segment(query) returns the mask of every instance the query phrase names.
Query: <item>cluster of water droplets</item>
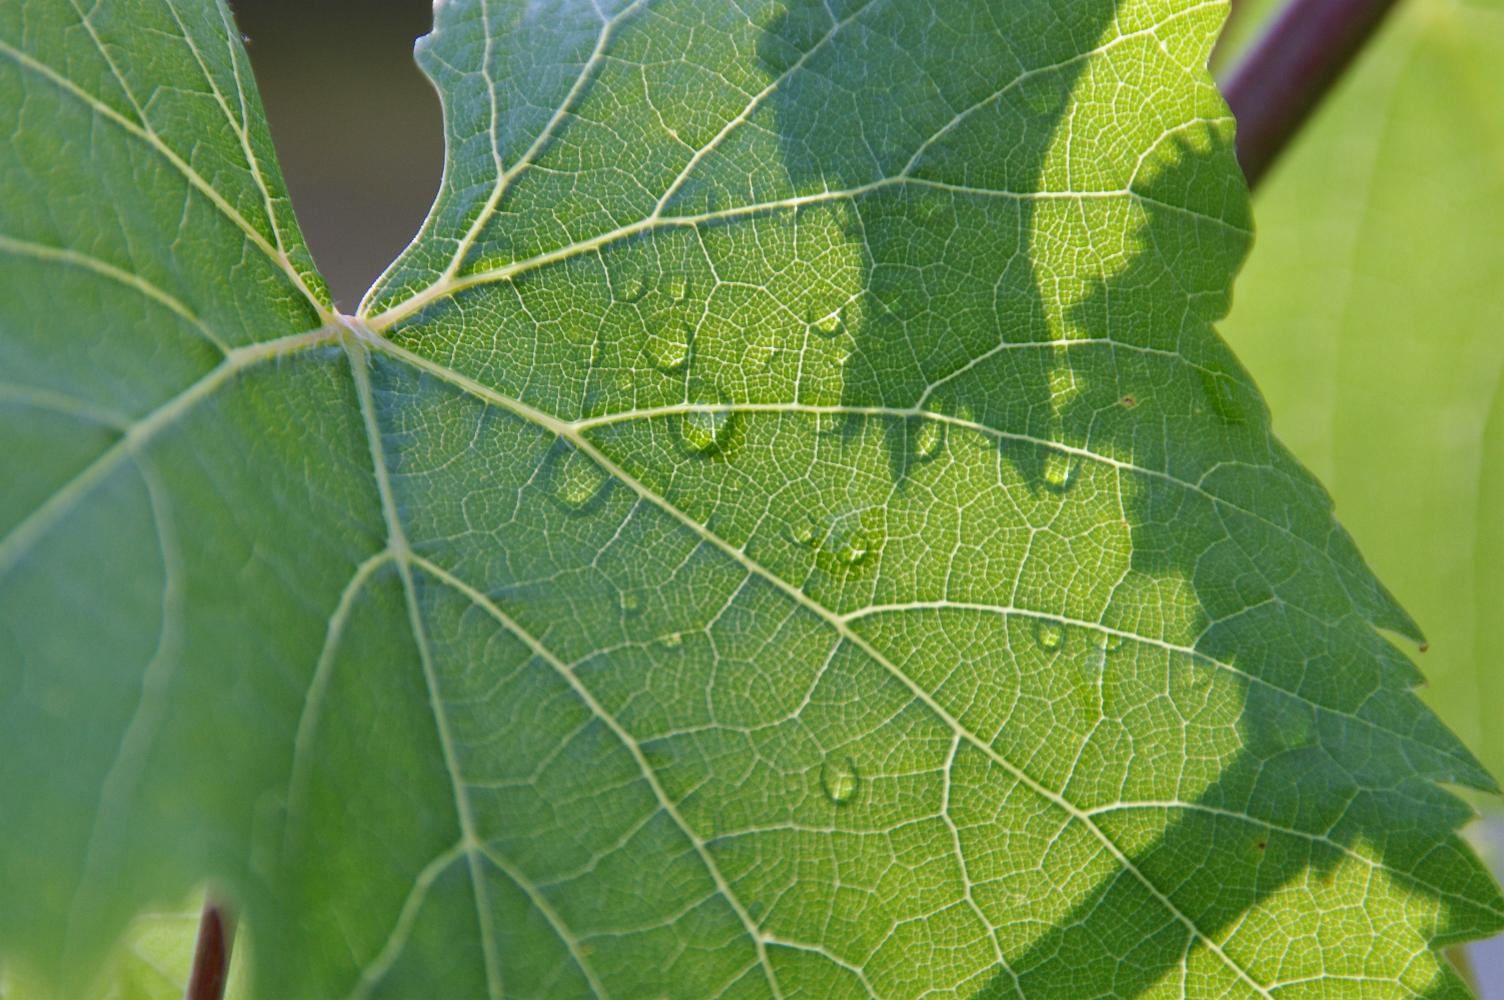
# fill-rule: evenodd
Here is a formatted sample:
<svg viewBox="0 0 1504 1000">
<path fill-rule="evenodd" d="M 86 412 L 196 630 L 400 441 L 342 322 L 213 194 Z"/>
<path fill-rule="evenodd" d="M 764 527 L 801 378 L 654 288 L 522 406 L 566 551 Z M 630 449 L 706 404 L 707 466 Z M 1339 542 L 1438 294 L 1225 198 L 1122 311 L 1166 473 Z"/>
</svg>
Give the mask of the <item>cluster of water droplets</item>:
<svg viewBox="0 0 1504 1000">
<path fill-rule="evenodd" d="M 1046 652 L 1054 653 L 1064 649 L 1072 632 L 1083 631 L 1093 631 L 1092 648 L 1100 653 L 1109 654 L 1116 652 L 1124 646 L 1125 637 L 1121 632 L 1104 630 L 1098 631 L 1069 626 L 1053 618 L 1038 617 L 1033 620 L 1032 629 L 1034 640 L 1038 647 Z"/>
<path fill-rule="evenodd" d="M 882 539 L 881 533 L 863 524 L 862 517 L 856 513 L 848 513 L 828 519 L 821 519 L 807 513 L 794 516 L 787 524 L 784 533 L 786 538 L 797 546 L 815 549 L 817 554 L 845 567 L 856 567 L 864 562 L 881 547 Z"/>
</svg>

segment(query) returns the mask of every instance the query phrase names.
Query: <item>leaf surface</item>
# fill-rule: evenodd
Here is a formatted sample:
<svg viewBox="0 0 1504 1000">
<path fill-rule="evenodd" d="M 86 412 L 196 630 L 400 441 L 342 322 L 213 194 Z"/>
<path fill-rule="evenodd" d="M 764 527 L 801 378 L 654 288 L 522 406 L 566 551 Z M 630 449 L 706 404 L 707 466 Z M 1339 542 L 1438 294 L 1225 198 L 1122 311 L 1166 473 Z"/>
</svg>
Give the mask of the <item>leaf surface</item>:
<svg viewBox="0 0 1504 1000">
<path fill-rule="evenodd" d="M 296 241 L 239 48 L 220 7 L 158 0 L 0 12 L 0 103 L 19 142 L 4 148 L 6 427 L 14 493 L 0 541 L 0 622 L 9 650 L 0 741 L 0 879 L 27 907 L 0 910 L 0 942 L 23 961 L 80 979 L 136 909 L 212 877 L 242 905 L 254 936 L 258 992 L 268 996 L 1464 996 L 1460 981 L 1430 948 L 1498 927 L 1504 906 L 1455 830 L 1470 814 L 1438 781 L 1490 788 L 1489 776 L 1413 695 L 1414 667 L 1376 628 L 1416 634 L 1333 519 L 1326 494 L 1271 437 L 1261 397 L 1213 330 L 1248 242 L 1247 198 L 1230 151 L 1231 122 L 1203 66 L 1224 5 L 1153 0 L 806 4 L 441 2 L 418 57 L 443 96 L 449 153 L 443 185 L 425 228 L 351 318 L 332 315 Z"/>
</svg>

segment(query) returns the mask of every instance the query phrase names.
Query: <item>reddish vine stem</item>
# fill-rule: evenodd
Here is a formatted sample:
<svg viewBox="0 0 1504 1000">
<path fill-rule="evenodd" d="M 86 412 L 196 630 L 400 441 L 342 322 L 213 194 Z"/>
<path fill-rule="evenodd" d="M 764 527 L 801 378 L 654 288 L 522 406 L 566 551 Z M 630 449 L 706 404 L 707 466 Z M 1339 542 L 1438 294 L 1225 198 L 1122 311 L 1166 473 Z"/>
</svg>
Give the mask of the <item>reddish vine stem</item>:
<svg viewBox="0 0 1504 1000">
<path fill-rule="evenodd" d="M 202 911 L 192 967 L 185 993 L 185 1000 L 222 1000 L 227 982 L 235 929 L 235 917 L 228 908 L 210 898 L 206 901 Z"/>
<path fill-rule="evenodd" d="M 1236 153 L 1251 188 L 1258 184 L 1379 25 L 1397 0 L 1291 0 L 1225 79 L 1221 89 L 1237 121 Z"/>
</svg>

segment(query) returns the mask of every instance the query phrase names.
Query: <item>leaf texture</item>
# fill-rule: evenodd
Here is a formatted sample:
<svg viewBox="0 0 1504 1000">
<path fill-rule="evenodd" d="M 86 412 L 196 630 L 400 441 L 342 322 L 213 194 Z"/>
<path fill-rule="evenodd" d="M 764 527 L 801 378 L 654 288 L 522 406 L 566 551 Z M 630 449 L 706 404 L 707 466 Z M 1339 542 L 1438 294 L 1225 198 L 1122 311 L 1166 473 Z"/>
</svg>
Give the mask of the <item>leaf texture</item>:
<svg viewBox="0 0 1504 1000">
<path fill-rule="evenodd" d="M 294 232 L 238 44 L 222 7 L 179 0 L 106 0 L 94 7 L 26 3 L 0 12 L 0 99 L 14 143 L 5 147 L 3 338 L 8 479 L 0 573 L 5 725 L 0 726 L 0 879 L 25 906 L 0 910 L 0 947 L 77 983 L 140 906 L 213 878 L 242 905 L 254 938 L 258 996 L 644 997 L 1453 997 L 1466 990 L 1432 948 L 1499 927 L 1504 904 L 1455 830 L 1471 814 L 1440 782 L 1492 788 L 1490 777 L 1415 697 L 1416 670 L 1380 630 L 1417 635 L 1332 517 L 1329 498 L 1271 436 L 1262 399 L 1214 331 L 1251 229 L 1226 111 L 1203 66 L 1226 5 L 1179 0 L 789 3 L 442 0 L 418 56 L 443 98 L 449 158 L 429 222 L 352 317 L 333 315 Z"/>
</svg>

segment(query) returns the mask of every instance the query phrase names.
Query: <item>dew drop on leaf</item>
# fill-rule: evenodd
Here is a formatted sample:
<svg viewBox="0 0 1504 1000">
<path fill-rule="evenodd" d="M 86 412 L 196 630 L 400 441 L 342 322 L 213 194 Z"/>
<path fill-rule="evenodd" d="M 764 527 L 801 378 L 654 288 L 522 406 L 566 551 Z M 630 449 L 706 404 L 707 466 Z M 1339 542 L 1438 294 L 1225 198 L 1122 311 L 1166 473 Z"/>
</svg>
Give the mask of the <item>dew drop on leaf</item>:
<svg viewBox="0 0 1504 1000">
<path fill-rule="evenodd" d="M 912 428 L 912 444 L 915 457 L 921 461 L 927 461 L 935 457 L 939 453 L 944 437 L 944 425 L 937 420 L 921 419 Z"/>
<path fill-rule="evenodd" d="M 875 538 L 852 519 L 848 519 L 848 523 L 844 524 L 838 522 L 822 539 L 823 548 L 840 563 L 847 566 L 855 566 L 863 562 L 878 547 Z"/>
<path fill-rule="evenodd" d="M 713 451 L 721 444 L 726 434 L 732 415 L 728 410 L 721 409 L 713 410 L 696 410 L 684 414 L 680 423 L 680 433 L 687 448 L 693 452 L 706 453 Z"/>
<path fill-rule="evenodd" d="M 1273 726 L 1277 743 L 1283 750 L 1296 750 L 1314 745 L 1317 741 L 1316 725 L 1312 712 L 1304 706 L 1298 706 L 1282 712 L 1275 717 Z"/>
<path fill-rule="evenodd" d="M 814 520 L 807 515 L 797 515 L 784 525 L 784 533 L 788 540 L 799 546 L 808 546 L 815 542 L 818 533 Z"/>
<path fill-rule="evenodd" d="M 840 333 L 844 326 L 845 307 L 841 306 L 828 313 L 813 320 L 810 325 L 818 333 L 823 336 L 830 337 Z"/>
<path fill-rule="evenodd" d="M 1229 377 L 1202 369 L 1199 374 L 1208 406 L 1219 419 L 1229 423 L 1241 423 L 1247 417 L 1235 382 Z"/>
<path fill-rule="evenodd" d="M 836 550 L 837 557 L 843 562 L 849 565 L 855 565 L 866 558 L 871 548 L 870 543 L 863 532 L 855 532 L 845 539 Z"/>
<path fill-rule="evenodd" d="M 1120 634 L 1114 633 L 1110 633 L 1105 636 L 1103 643 L 1103 648 L 1106 652 L 1111 653 L 1116 651 L 1121 648 L 1124 642 L 1124 637 Z"/>
<path fill-rule="evenodd" d="M 1063 492 L 1069 489 L 1074 482 L 1079 464 L 1075 456 L 1067 452 L 1051 449 L 1046 453 L 1042 473 L 1046 486 L 1056 492 Z"/>
<path fill-rule="evenodd" d="M 688 362 L 690 329 L 685 325 L 682 329 L 654 333 L 649 337 L 648 350 L 655 368 L 661 372 L 670 373 L 682 370 Z"/>
<path fill-rule="evenodd" d="M 658 641 L 660 646 L 669 650 L 676 650 L 682 647 L 683 639 L 681 632 L 672 632 L 661 637 Z"/>
<path fill-rule="evenodd" d="M 840 806 L 848 804 L 854 800 L 860 787 L 861 777 L 855 761 L 849 757 L 839 756 L 829 756 L 822 764 L 820 775 L 821 786 L 826 796 L 833 804 Z"/>
<path fill-rule="evenodd" d="M 647 281 L 640 272 L 629 271 L 614 281 L 614 292 L 619 301 L 630 303 L 635 302 L 642 298 L 647 288 Z"/>
<path fill-rule="evenodd" d="M 1051 652 L 1058 650 L 1063 644 L 1065 636 L 1062 626 L 1056 622 L 1043 619 L 1035 621 L 1034 628 L 1034 637 L 1039 646 L 1046 651 Z"/>
<path fill-rule="evenodd" d="M 571 448 L 558 456 L 552 472 L 552 484 L 554 495 L 569 509 L 579 511 L 586 507 L 607 483 L 607 475 L 594 461 L 576 449 Z"/>
</svg>

